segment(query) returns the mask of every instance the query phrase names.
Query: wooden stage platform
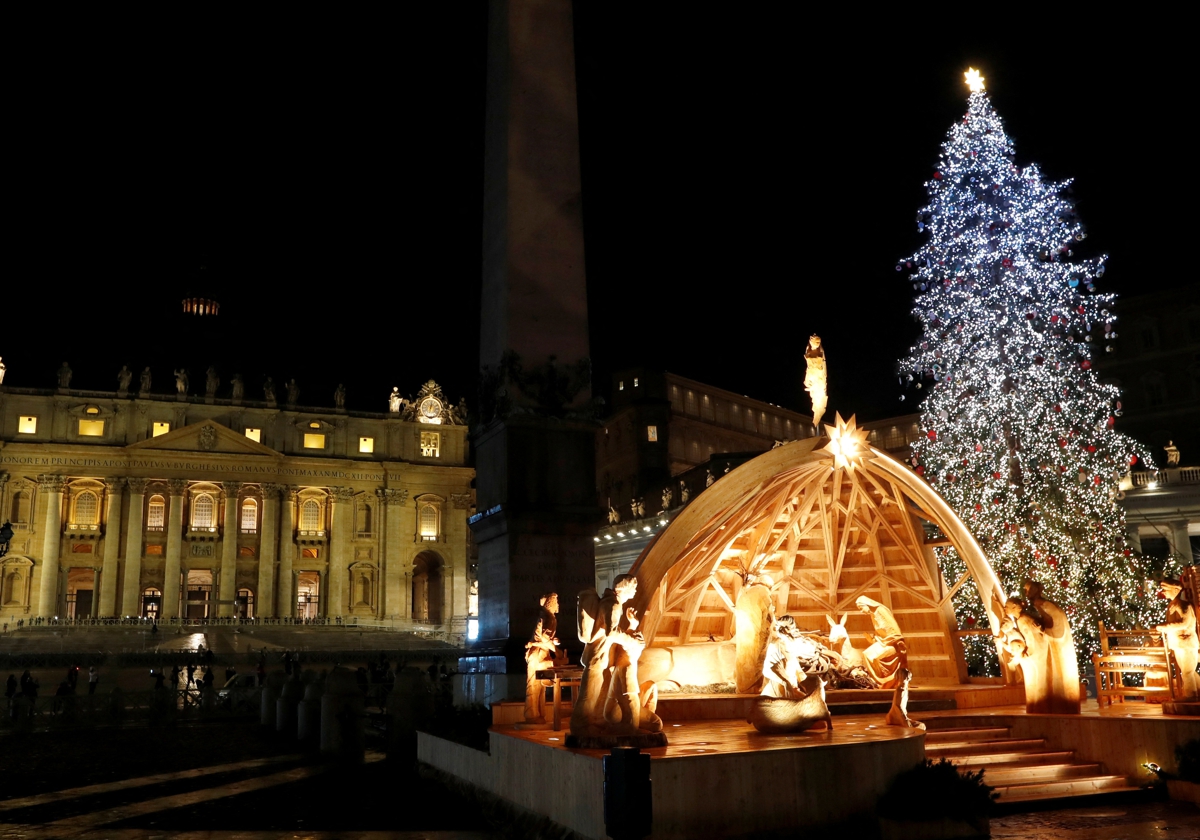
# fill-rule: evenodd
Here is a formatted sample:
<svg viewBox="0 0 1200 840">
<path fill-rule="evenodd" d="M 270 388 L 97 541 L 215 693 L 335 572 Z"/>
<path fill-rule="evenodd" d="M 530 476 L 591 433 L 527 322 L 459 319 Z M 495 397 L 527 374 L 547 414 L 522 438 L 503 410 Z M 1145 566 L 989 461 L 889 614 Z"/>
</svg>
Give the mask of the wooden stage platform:
<svg viewBox="0 0 1200 840">
<path fill-rule="evenodd" d="M 705 720 L 667 724 L 669 746 L 644 750 L 652 756 L 654 839 L 738 837 L 753 833 L 781 832 L 797 826 L 827 825 L 854 819 L 872 819 L 875 802 L 897 774 L 919 762 L 924 755 L 922 730 L 884 726 L 882 715 L 837 718 L 833 730 L 782 736 L 761 735 L 743 720 Z M 420 732 L 418 747 L 419 760 L 526 810 L 543 815 L 589 838 L 604 839 L 602 758 L 608 751 L 566 749 L 564 732 L 493 726 L 490 750 L 485 754 Z"/>
<path fill-rule="evenodd" d="M 943 704 L 948 695 L 964 701 L 962 707 L 910 711 L 910 716 L 927 724 L 928 731 L 886 726 L 883 714 L 846 714 L 854 705 L 882 703 L 871 691 L 831 697 L 831 706 L 841 708 L 832 728 L 786 736 L 758 734 L 741 713 L 753 697 L 734 695 L 691 696 L 665 695 L 658 708 L 666 724 L 669 746 L 645 750 L 652 758 L 654 838 L 733 838 L 872 819 L 876 801 L 897 774 L 926 758 L 945 757 L 966 769 L 984 769 L 1004 802 L 1016 803 L 1092 794 L 1130 792 L 1151 779 L 1143 761 L 1174 769 L 1174 747 L 1200 736 L 1200 718 L 1164 715 L 1161 706 L 1133 702 L 1100 708 L 1094 700 L 1086 701 L 1081 715 L 1032 715 L 1014 703 L 974 708 L 974 701 L 1005 698 L 1004 692 L 960 687 L 930 689 L 923 699 Z M 589 838 L 604 838 L 602 750 L 575 750 L 565 747 L 566 732 L 493 725 L 488 753 L 419 733 L 418 760 L 527 811 L 540 814 Z M 499 707 L 496 717 L 512 713 Z"/>
</svg>

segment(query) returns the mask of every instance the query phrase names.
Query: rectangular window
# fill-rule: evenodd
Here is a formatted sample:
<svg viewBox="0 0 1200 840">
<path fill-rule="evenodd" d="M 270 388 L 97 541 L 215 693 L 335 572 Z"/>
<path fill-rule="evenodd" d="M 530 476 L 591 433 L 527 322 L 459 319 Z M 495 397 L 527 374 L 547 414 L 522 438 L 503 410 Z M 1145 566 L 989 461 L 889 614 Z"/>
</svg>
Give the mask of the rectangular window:
<svg viewBox="0 0 1200 840">
<path fill-rule="evenodd" d="M 35 434 L 37 430 L 37 424 L 38 418 L 35 416 L 21 416 L 19 419 L 18 433 L 23 434 Z"/>
<path fill-rule="evenodd" d="M 247 438 L 256 442 L 261 442 L 261 428 L 252 428 L 246 427 L 244 433 Z"/>
<path fill-rule="evenodd" d="M 104 436 L 105 420 L 99 420 L 79 419 L 78 424 L 78 434 L 81 436 Z"/>
<path fill-rule="evenodd" d="M 618 385 L 618 389 L 619 391 L 623 391 L 625 387 L 624 381 L 619 381 Z"/>
<path fill-rule="evenodd" d="M 374 445 L 374 437 L 359 437 L 359 453 L 373 453 Z"/>
<path fill-rule="evenodd" d="M 420 442 L 421 454 L 424 457 L 440 457 L 440 433 L 434 432 L 421 432 Z"/>
<path fill-rule="evenodd" d="M 171 429 L 170 423 L 164 422 L 154 422 L 152 425 L 152 437 L 156 437 L 162 435 L 167 434 Z"/>
<path fill-rule="evenodd" d="M 162 555 L 164 552 L 164 546 L 160 544 L 148 544 L 145 549 L 145 554 L 149 556 L 154 555 Z"/>
<path fill-rule="evenodd" d="M 658 438 L 657 426 L 653 425 L 647 425 L 647 435 L 648 441 L 652 442 L 656 442 Z"/>
<path fill-rule="evenodd" d="M 307 449 L 325 449 L 325 434 L 304 433 L 303 447 Z"/>
<path fill-rule="evenodd" d="M 633 381 L 633 387 L 635 388 L 639 387 L 639 378 L 634 376 Z"/>
</svg>

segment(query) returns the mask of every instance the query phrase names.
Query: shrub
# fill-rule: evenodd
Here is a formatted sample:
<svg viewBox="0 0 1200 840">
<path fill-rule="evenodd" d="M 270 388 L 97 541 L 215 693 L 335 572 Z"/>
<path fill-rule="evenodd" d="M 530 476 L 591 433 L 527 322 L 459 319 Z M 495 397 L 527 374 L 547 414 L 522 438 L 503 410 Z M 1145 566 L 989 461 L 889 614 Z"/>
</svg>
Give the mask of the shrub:
<svg viewBox="0 0 1200 840">
<path fill-rule="evenodd" d="M 944 818 L 971 822 L 987 816 L 997 795 L 983 780 L 984 770 L 971 773 L 960 773 L 957 767 L 944 758 L 936 762 L 927 759 L 920 764 L 897 776 L 878 804 L 879 816 L 901 821 L 934 820 Z"/>
<path fill-rule="evenodd" d="M 1177 761 L 1178 775 L 1181 780 L 1200 784 L 1200 739 L 1193 739 L 1180 746 L 1176 747 L 1175 753 Z"/>
</svg>

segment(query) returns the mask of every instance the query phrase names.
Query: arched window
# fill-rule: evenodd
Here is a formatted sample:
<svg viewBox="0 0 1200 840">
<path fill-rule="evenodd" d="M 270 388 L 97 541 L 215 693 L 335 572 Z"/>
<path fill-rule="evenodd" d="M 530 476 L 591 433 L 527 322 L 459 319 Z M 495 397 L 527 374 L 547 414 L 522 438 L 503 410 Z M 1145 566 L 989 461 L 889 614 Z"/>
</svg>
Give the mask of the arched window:
<svg viewBox="0 0 1200 840">
<path fill-rule="evenodd" d="M 90 491 L 84 491 L 78 495 L 75 501 L 75 509 L 74 524 L 81 527 L 96 526 L 99 521 L 99 501 L 97 495 Z"/>
<path fill-rule="evenodd" d="M 303 531 L 314 531 L 321 530 L 321 510 L 320 503 L 314 499 L 308 499 L 301 504 L 300 515 L 300 529 Z"/>
<path fill-rule="evenodd" d="M 200 494 L 195 497 L 193 505 L 193 528 L 198 530 L 215 528 L 215 505 L 212 496 L 205 494 Z"/>
<path fill-rule="evenodd" d="M 241 508 L 241 531 L 244 533 L 257 533 L 257 520 L 258 508 L 256 500 L 252 499 L 247 499 L 243 501 Z"/>
<path fill-rule="evenodd" d="M 437 540 L 439 533 L 439 519 L 437 507 L 429 503 L 421 505 L 419 513 L 419 529 L 420 535 L 423 540 Z"/>
<path fill-rule="evenodd" d="M 14 493 L 11 504 L 10 516 L 9 519 L 14 524 L 26 524 L 29 522 L 30 508 L 30 497 L 28 492 L 22 490 Z"/>
<path fill-rule="evenodd" d="M 164 529 L 166 505 L 163 495 L 152 495 L 149 500 L 146 525 L 147 530 L 160 531 Z"/>
</svg>

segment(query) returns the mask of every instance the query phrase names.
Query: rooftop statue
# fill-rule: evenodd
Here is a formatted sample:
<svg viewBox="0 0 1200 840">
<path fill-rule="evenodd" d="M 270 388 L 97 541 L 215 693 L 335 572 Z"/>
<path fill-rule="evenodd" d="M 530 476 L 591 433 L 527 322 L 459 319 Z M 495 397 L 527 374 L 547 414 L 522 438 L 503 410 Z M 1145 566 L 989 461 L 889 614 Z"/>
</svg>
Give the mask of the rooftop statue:
<svg viewBox="0 0 1200 840">
<path fill-rule="evenodd" d="M 176 384 L 177 394 L 178 398 L 183 398 L 187 395 L 189 387 L 189 381 L 186 369 L 175 369 L 174 374 Z"/>
<path fill-rule="evenodd" d="M 118 395 L 123 397 L 128 394 L 132 378 L 132 372 L 124 364 L 118 373 Z M 2 380 L 2 373 L 0 373 L 0 380 Z"/>
<path fill-rule="evenodd" d="M 263 387 L 264 393 L 264 398 L 269 407 L 274 407 L 277 405 L 274 383 L 272 377 L 268 376 L 265 379 Z"/>
<path fill-rule="evenodd" d="M 143 397 L 148 395 L 151 388 L 152 378 L 150 369 L 147 365 L 140 374 L 139 387 L 139 396 Z"/>
<path fill-rule="evenodd" d="M 287 399 L 288 405 L 295 406 L 298 401 L 300 391 L 295 379 L 296 378 L 291 378 L 286 385 Z"/>
<path fill-rule="evenodd" d="M 73 373 L 67 362 L 64 361 L 57 372 L 58 386 L 64 389 L 69 388 Z"/>
<path fill-rule="evenodd" d="M 335 408 L 340 409 L 345 409 L 346 389 L 344 384 L 339 383 L 334 393 Z"/>
<path fill-rule="evenodd" d="M 389 413 L 399 414 L 402 409 L 404 401 L 397 387 L 394 386 L 388 398 L 388 409 Z"/>
<path fill-rule="evenodd" d="M 214 366 L 210 366 L 206 372 L 205 395 L 210 398 L 215 397 L 220 382 L 217 371 Z"/>
<path fill-rule="evenodd" d="M 242 377 L 239 373 L 235 373 L 231 379 L 232 397 L 233 401 L 240 402 L 244 396 L 244 382 Z"/>
<path fill-rule="evenodd" d="M 809 339 L 805 352 L 806 371 L 803 383 L 812 400 L 814 426 L 818 425 L 826 409 L 827 403 L 827 373 L 825 352 L 821 345 L 821 338 L 814 334 Z"/>
</svg>

